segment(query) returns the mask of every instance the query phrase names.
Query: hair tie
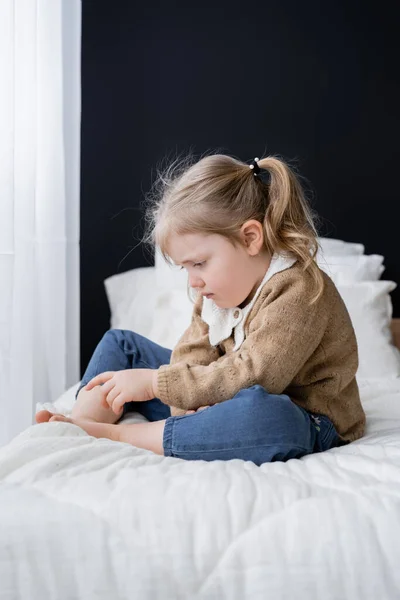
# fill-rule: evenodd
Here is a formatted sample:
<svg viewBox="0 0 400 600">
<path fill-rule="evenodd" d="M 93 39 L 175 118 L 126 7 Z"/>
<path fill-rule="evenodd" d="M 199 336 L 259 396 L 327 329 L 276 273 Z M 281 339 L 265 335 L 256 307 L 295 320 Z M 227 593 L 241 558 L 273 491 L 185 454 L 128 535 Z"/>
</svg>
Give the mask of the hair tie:
<svg viewBox="0 0 400 600">
<path fill-rule="evenodd" d="M 257 163 L 258 163 L 259 159 L 258 157 L 257 157 L 252 160 L 250 166 L 249 164 L 249 168 L 254 170 L 254 176 L 257 176 L 258 173 L 260 173 L 260 168 Z"/>
</svg>

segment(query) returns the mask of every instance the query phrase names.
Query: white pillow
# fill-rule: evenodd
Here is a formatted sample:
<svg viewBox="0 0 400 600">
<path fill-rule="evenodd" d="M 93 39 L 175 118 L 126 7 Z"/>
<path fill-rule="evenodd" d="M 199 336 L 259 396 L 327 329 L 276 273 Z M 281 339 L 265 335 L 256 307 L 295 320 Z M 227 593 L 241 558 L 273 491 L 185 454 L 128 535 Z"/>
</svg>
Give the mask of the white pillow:
<svg viewBox="0 0 400 600">
<path fill-rule="evenodd" d="M 360 255 L 364 253 L 365 249 L 364 245 L 359 243 L 347 242 L 338 239 L 319 237 L 318 241 L 321 247 L 323 254 L 328 255 Z"/>
<path fill-rule="evenodd" d="M 117 329 L 128 329 L 146 337 L 164 347 L 172 349 L 190 323 L 193 307 L 187 295 L 186 286 L 182 289 L 159 287 L 157 280 L 155 267 L 145 267 L 135 269 L 107 278 L 104 283 L 111 313 L 110 328 Z"/>
<path fill-rule="evenodd" d="M 187 296 L 187 290 L 173 289 L 171 290 L 159 290 L 158 293 L 157 303 L 152 326 L 148 336 L 153 341 L 162 346 L 172 350 L 175 346 L 183 333 L 190 324 L 194 305 Z"/>
<path fill-rule="evenodd" d="M 370 280 L 374 281 L 380 279 L 385 268 L 383 264 L 384 257 L 376 254 L 368 255 L 324 255 L 318 252 L 317 257 L 317 262 L 320 268 L 324 271 L 334 280 L 335 284 L 349 283 L 357 281 L 366 281 Z"/>
<path fill-rule="evenodd" d="M 345 303 L 351 318 L 357 339 L 359 355 L 359 368 L 357 372 L 357 379 L 375 379 L 379 378 L 390 379 L 400 377 L 400 352 L 392 343 L 391 323 L 392 315 L 392 303 L 389 293 L 397 287 L 397 283 L 390 281 L 365 281 L 349 284 L 338 284 L 337 288 Z"/>
<path fill-rule="evenodd" d="M 154 267 L 143 267 L 130 270 L 126 272 L 109 277 L 104 282 L 106 292 L 109 304 L 111 316 L 110 323 L 110 328 L 121 329 L 129 329 L 147 337 L 152 329 L 158 298 L 158 293 Z"/>
</svg>

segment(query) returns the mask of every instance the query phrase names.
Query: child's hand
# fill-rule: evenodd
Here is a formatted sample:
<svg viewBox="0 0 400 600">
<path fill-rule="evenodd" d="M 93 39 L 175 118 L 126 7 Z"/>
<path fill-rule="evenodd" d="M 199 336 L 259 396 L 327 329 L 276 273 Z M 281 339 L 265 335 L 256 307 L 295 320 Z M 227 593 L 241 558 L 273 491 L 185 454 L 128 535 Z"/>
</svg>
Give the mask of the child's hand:
<svg viewBox="0 0 400 600">
<path fill-rule="evenodd" d="M 202 406 L 200 407 L 196 410 L 190 410 L 186 411 L 185 415 L 186 414 L 191 414 L 205 409 L 209 408 L 209 405 L 205 405 L 207 406 Z"/>
<path fill-rule="evenodd" d="M 84 389 L 89 390 L 98 385 L 103 384 L 102 389 L 104 393 L 102 402 L 106 408 L 110 407 L 115 414 L 119 415 L 122 411 L 122 407 L 126 402 L 137 401 L 137 402 L 150 400 L 154 397 L 153 388 L 153 369 L 127 369 L 129 370 L 112 371 L 101 373 L 95 377 L 86 385 Z"/>
</svg>

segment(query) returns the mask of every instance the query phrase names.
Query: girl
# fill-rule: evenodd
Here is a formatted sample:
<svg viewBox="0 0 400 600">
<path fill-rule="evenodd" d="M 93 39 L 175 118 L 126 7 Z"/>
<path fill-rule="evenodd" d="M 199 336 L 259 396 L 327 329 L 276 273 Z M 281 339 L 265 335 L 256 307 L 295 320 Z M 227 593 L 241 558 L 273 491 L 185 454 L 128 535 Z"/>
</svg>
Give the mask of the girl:
<svg viewBox="0 0 400 600">
<path fill-rule="evenodd" d="M 358 365 L 357 343 L 348 312 L 332 280 L 320 270 L 315 261 L 318 245 L 312 214 L 297 178 L 288 165 L 275 157 L 255 158 L 250 165 L 229 156 L 216 154 L 203 157 L 198 163 L 173 165 L 160 177 L 161 193 L 146 213 L 149 227 L 144 240 L 158 246 L 166 260 L 187 269 L 189 288 L 197 292 L 191 323 L 172 351 L 132 331 L 111 330 L 106 333 L 95 350 L 82 380 L 70 419 L 44 410 L 37 414 L 37 421 L 66 421 L 78 425 L 91 435 L 126 442 L 162 455 L 194 460 L 227 460 L 236 458 L 253 461 L 256 465 L 277 460 L 284 461 L 346 444 L 364 434 L 365 420 L 355 376 Z M 150 422 L 136 424 L 116 423 L 127 411 L 141 412 Z"/>
</svg>

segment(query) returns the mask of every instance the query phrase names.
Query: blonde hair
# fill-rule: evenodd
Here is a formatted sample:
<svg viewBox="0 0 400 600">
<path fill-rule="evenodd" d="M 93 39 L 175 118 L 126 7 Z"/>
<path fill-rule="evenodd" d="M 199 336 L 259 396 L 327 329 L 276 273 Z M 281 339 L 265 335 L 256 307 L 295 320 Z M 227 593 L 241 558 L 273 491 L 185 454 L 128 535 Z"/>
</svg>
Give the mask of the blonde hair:
<svg viewBox="0 0 400 600">
<path fill-rule="evenodd" d="M 222 235 L 235 246 L 241 243 L 240 228 L 247 220 L 255 219 L 263 225 L 265 247 L 272 256 L 274 252 L 288 252 L 295 256 L 303 269 L 311 275 L 315 291 L 311 304 L 317 301 L 323 292 L 324 279 L 315 259 L 318 249 L 317 231 L 314 222 L 316 218 L 307 201 L 300 182 L 293 169 L 281 159 L 270 155 L 259 159 L 257 164 L 261 170 L 258 175 L 245 163 L 233 157 L 222 154 L 205 155 L 195 163 L 191 155 L 173 161 L 164 169 L 158 172 L 158 177 L 147 199 L 148 204 L 145 214 L 146 229 L 142 241 L 154 249 L 159 248 L 165 261 L 172 265 L 168 252 L 168 241 L 171 235 L 194 233 Z M 269 174 L 269 181 L 264 180 L 263 174 Z"/>
</svg>

